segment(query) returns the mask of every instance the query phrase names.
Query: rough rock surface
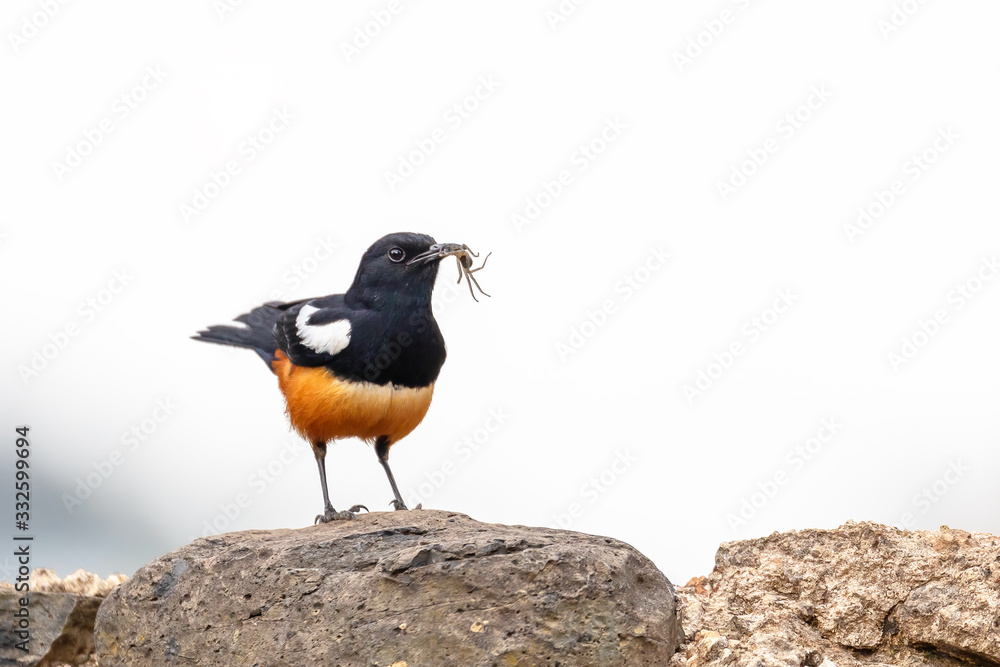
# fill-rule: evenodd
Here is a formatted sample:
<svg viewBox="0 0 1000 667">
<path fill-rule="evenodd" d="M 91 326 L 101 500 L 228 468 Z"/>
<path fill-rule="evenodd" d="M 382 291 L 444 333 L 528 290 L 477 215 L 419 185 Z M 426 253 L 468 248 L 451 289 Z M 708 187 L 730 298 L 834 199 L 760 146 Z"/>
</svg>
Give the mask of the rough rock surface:
<svg viewBox="0 0 1000 667">
<path fill-rule="evenodd" d="M 678 631 L 673 588 L 661 572 L 635 549 L 617 540 L 558 530 L 484 524 L 457 513 L 428 510 L 364 514 L 353 520 L 295 530 L 247 531 L 198 540 L 148 564 L 108 597 L 98 613 L 96 636 L 101 667 L 121 665 L 382 665 L 386 666 L 571 665 L 665 665 L 677 647 Z"/>
<path fill-rule="evenodd" d="M 93 664 L 95 617 L 103 597 L 127 577 L 119 574 L 103 579 L 97 575 L 80 570 L 62 580 L 51 570 L 38 568 L 29 575 L 29 607 L 31 637 L 27 653 L 15 647 L 19 639 L 15 636 L 14 613 L 20 608 L 18 600 L 25 594 L 15 590 L 13 585 L 7 582 L 0 582 L 0 665 L 37 665 L 47 667 L 65 664 L 76 665 Z"/>
<path fill-rule="evenodd" d="M 682 649 L 672 661 L 672 667 L 734 666 L 850 667 L 864 665 L 976 665 L 990 667 L 1000 666 L 1000 536 L 943 528 L 937 532 L 905 531 L 878 524 L 850 522 L 835 530 L 792 531 L 758 539 L 726 543 L 720 547 L 711 577 L 693 580 L 677 592 L 685 635 Z"/>
</svg>

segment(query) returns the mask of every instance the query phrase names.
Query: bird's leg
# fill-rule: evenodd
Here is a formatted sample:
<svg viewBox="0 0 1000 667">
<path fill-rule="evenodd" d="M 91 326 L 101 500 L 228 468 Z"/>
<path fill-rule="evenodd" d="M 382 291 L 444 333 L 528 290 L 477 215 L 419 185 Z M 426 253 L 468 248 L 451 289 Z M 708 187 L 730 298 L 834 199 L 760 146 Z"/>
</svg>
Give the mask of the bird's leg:
<svg viewBox="0 0 1000 667">
<path fill-rule="evenodd" d="M 325 457 L 327 449 L 325 442 L 315 442 L 313 447 L 317 462 L 320 478 L 324 502 L 324 513 L 316 517 L 314 523 L 324 523 L 339 520 L 346 520 L 355 518 L 355 513 L 364 508 L 367 512 L 367 507 L 360 505 L 355 505 L 348 510 L 339 512 L 334 509 L 329 498 L 325 467 Z"/>
<path fill-rule="evenodd" d="M 401 496 L 388 463 L 388 454 L 391 443 L 387 436 L 379 436 L 375 445 L 375 449 L 378 459 L 385 471 L 395 497 L 391 503 L 395 510 L 408 510 Z M 419 505 L 414 509 L 421 509 L 421 505 Z"/>
</svg>

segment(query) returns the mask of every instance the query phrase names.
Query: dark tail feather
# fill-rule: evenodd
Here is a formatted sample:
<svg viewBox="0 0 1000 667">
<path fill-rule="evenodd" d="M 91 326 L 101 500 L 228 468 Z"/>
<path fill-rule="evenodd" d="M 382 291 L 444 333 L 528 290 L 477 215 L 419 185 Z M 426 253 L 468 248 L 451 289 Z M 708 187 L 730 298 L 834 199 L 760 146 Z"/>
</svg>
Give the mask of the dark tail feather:
<svg viewBox="0 0 1000 667">
<path fill-rule="evenodd" d="M 271 371 L 277 346 L 274 334 L 274 327 L 278 319 L 284 312 L 283 307 L 288 305 L 278 302 L 269 302 L 235 318 L 234 321 L 241 323 L 245 326 L 213 325 L 191 337 L 195 340 L 252 349 L 261 357 Z"/>
</svg>

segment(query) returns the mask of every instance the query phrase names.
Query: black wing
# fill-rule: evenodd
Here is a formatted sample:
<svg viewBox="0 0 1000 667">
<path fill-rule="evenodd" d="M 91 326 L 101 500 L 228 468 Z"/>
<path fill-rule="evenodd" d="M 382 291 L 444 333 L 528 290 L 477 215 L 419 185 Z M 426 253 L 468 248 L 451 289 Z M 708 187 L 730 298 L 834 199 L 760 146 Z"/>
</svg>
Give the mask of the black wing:
<svg viewBox="0 0 1000 667">
<path fill-rule="evenodd" d="M 278 346 L 295 365 L 312 367 L 329 365 L 340 355 L 344 354 L 360 320 L 364 317 L 364 311 L 349 308 L 344 302 L 344 295 L 333 295 L 312 299 L 307 299 L 284 305 L 284 311 L 275 324 L 274 333 Z"/>
<path fill-rule="evenodd" d="M 313 367 L 324 366 L 341 378 L 383 384 L 389 383 L 410 387 L 426 386 L 436 379 L 446 356 L 444 341 L 429 309 L 425 310 L 396 309 L 390 313 L 363 308 L 352 308 L 345 303 L 344 294 L 297 302 L 283 312 L 275 325 L 275 337 L 278 346 L 295 365 Z"/>
</svg>

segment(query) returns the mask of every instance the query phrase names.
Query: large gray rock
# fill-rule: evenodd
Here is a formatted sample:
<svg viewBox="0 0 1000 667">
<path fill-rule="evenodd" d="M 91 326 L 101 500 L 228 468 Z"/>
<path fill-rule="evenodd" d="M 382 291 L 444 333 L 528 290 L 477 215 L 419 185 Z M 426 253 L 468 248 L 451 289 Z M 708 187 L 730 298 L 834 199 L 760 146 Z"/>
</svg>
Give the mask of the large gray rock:
<svg viewBox="0 0 1000 667">
<path fill-rule="evenodd" d="M 353 520 L 294 530 L 248 531 L 199 540 L 149 563 L 107 598 L 97 615 L 96 640 L 101 667 L 121 665 L 376 665 L 417 667 L 499 665 L 665 665 L 677 647 L 678 631 L 673 588 L 663 574 L 633 547 L 615 540 L 566 531 L 479 523 L 462 514 L 430 510 L 364 514 Z"/>
<path fill-rule="evenodd" d="M 673 659 L 673 667 L 771 667 L 891 665 L 906 666 L 969 664 L 992 666 L 1000 665 L 1000 537 L 943 528 L 939 531 L 905 531 L 878 524 L 849 522 L 838 529 L 793 531 L 763 538 L 722 544 L 717 554 L 715 568 L 708 579 L 694 580 L 678 591 L 685 634 L 683 652 Z"/>
</svg>

